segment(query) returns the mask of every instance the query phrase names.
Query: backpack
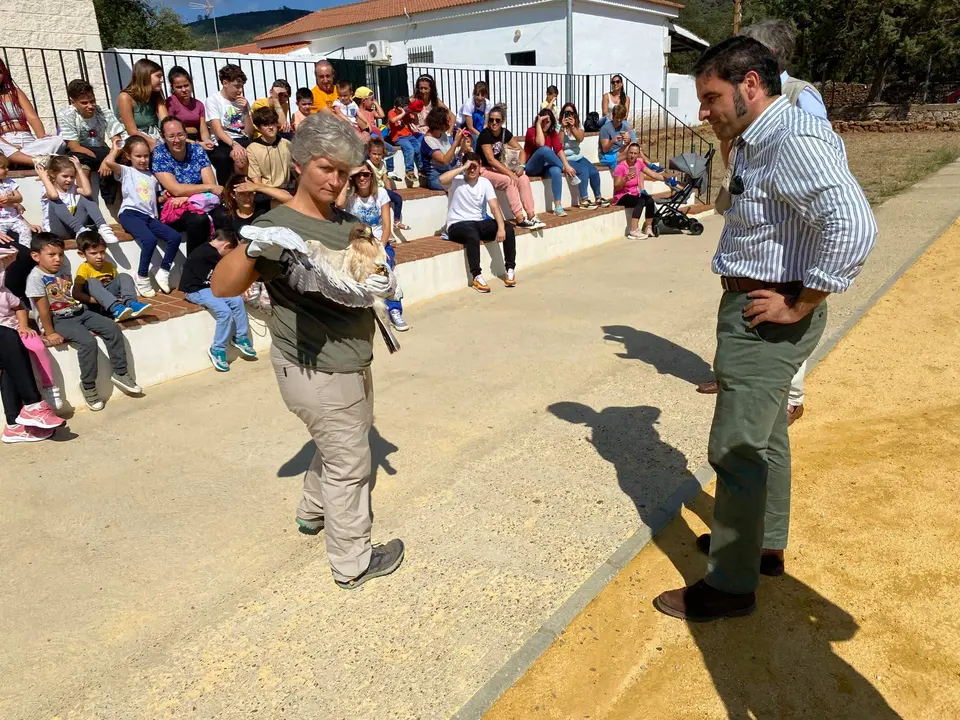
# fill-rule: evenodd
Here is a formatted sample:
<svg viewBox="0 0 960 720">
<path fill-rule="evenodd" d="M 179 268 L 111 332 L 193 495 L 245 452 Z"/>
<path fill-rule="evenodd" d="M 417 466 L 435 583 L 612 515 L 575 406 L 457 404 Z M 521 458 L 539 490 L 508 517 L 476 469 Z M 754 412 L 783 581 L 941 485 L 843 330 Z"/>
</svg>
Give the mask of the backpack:
<svg viewBox="0 0 960 720">
<path fill-rule="evenodd" d="M 598 132 L 600 129 L 600 118 L 599 113 L 595 111 L 592 111 L 588 113 L 583 126 L 585 132 Z"/>
</svg>

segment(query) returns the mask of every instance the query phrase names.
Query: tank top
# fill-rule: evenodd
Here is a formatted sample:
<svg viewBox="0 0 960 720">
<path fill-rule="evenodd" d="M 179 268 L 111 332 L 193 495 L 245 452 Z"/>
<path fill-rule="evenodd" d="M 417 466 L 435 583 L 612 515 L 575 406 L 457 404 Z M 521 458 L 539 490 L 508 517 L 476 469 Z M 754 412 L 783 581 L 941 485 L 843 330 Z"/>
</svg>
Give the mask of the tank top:
<svg viewBox="0 0 960 720">
<path fill-rule="evenodd" d="M 0 102 L 0 134 L 28 128 L 24 112 L 13 93 L 4 97 Z"/>
<path fill-rule="evenodd" d="M 158 138 L 160 137 L 158 116 L 155 107 L 148 102 L 144 103 L 134 101 L 133 109 L 133 118 L 138 130 L 152 137 Z"/>
</svg>

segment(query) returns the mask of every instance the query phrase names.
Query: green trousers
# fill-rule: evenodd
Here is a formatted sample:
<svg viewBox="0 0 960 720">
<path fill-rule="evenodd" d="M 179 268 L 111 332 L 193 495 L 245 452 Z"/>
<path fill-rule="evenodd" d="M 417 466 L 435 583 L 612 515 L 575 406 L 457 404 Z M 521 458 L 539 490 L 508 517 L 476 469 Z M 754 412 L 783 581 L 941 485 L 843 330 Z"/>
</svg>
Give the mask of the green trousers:
<svg viewBox="0 0 960 720">
<path fill-rule="evenodd" d="M 732 593 L 752 593 L 758 585 L 761 549 L 785 549 L 789 523 L 791 476 L 787 413 L 789 383 L 803 361 L 812 353 L 824 330 L 827 314 L 825 302 L 799 322 L 791 325 L 764 323 L 752 329 L 741 313 L 750 301 L 746 293 L 724 292 L 718 312 L 717 345 L 714 367 L 719 387 L 709 442 L 708 459 L 717 475 L 716 498 L 706 581 L 713 588 Z"/>
</svg>

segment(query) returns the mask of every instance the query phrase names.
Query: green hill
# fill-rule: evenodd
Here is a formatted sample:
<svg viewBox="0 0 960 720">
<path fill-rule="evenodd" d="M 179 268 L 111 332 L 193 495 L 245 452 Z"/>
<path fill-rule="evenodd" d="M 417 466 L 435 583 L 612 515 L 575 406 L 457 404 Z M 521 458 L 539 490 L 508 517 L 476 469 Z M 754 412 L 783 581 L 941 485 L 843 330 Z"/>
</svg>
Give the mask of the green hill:
<svg viewBox="0 0 960 720">
<path fill-rule="evenodd" d="M 287 23 L 308 15 L 311 11 L 283 7 L 278 9 L 230 14 L 216 18 L 221 48 L 251 43 L 254 37 Z M 184 24 L 196 40 L 198 50 L 216 50 L 217 46 L 212 19 L 202 19 Z"/>
</svg>

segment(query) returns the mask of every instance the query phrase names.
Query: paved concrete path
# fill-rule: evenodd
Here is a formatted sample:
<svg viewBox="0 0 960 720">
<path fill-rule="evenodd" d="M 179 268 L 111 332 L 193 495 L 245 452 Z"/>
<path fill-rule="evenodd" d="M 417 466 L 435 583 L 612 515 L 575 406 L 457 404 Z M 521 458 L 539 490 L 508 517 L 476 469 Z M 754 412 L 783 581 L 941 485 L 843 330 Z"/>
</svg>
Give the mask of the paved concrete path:
<svg viewBox="0 0 960 720">
<path fill-rule="evenodd" d="M 142 400 L 117 398 L 101 414 L 79 413 L 69 424 L 76 437 L 67 442 L 3 447 L 0 530 L 0 675 L 0 716 L 7 718 L 209 718 L 260 717 L 441 718 L 459 709 L 597 568 L 702 464 L 712 401 L 693 392 L 692 383 L 708 377 L 718 286 L 708 267 L 721 225 L 715 216 L 701 238 L 675 236 L 640 242 L 621 240 L 532 269 L 520 268 L 520 287 L 483 296 L 465 290 L 409 309 L 413 329 L 398 356 L 377 358 L 375 541 L 400 535 L 408 544 L 407 560 L 399 573 L 349 594 L 333 586 L 320 540 L 300 536 L 292 523 L 302 473 L 312 452 L 301 424 L 282 407 L 268 363 L 235 364 L 229 376 L 206 372 L 158 387 Z M 881 243 L 856 289 L 834 302 L 830 330 L 834 331 L 960 209 L 960 163 L 879 208 Z"/>
<path fill-rule="evenodd" d="M 810 375 L 810 414 L 792 428 L 794 495 L 791 534 L 784 577 L 761 579 L 757 612 L 745 619 L 686 624 L 655 612 L 651 601 L 660 591 L 702 578 L 706 559 L 694 549 L 694 538 L 710 528 L 714 484 L 647 546 L 571 623 L 557 641 L 487 715 L 486 720 L 529 718 L 667 718 L 701 720 L 728 718 L 792 718 L 950 720 L 960 717 L 960 622 L 957 617 L 960 492 L 960 367 L 960 308 L 944 299 L 960 291 L 960 226 L 958 222 L 896 283 Z"/>
</svg>

